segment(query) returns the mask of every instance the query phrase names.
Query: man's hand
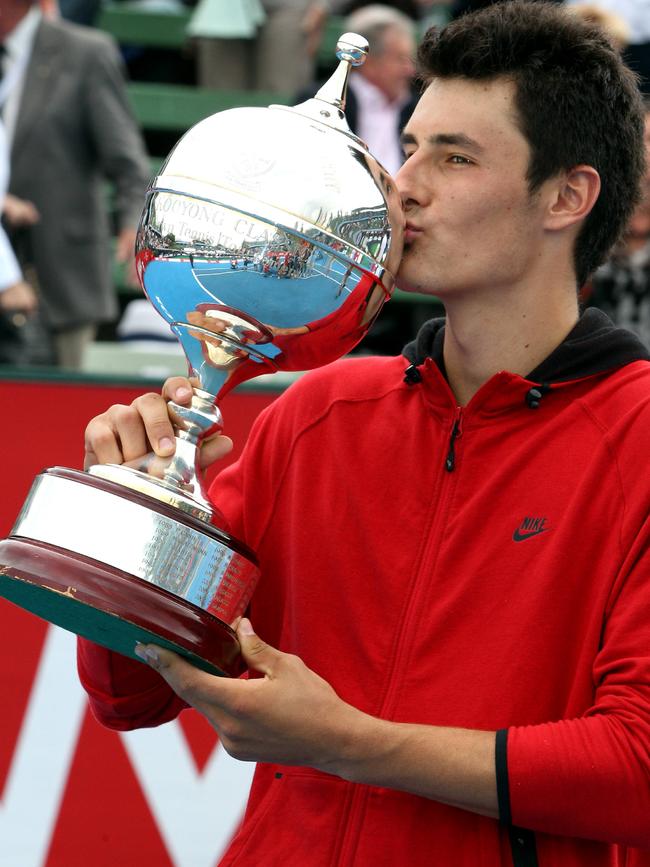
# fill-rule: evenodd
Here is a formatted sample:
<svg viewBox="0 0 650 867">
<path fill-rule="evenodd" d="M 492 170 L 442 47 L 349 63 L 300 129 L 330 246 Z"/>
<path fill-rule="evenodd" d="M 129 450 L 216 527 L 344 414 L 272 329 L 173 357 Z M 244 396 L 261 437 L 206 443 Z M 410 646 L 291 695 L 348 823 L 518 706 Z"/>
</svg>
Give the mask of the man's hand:
<svg viewBox="0 0 650 867">
<path fill-rule="evenodd" d="M 11 228 L 19 228 L 34 225 L 40 221 L 40 213 L 34 204 L 30 201 L 18 197 L 12 194 L 6 194 L 2 207 L 3 215 Z"/>
<path fill-rule="evenodd" d="M 217 732 L 226 750 L 235 758 L 248 761 L 261 761 L 292 765 L 305 765 L 335 772 L 338 757 L 366 715 L 342 701 L 329 684 L 309 668 L 296 656 L 284 653 L 263 642 L 254 632 L 249 621 L 244 618 L 239 624 L 237 632 L 244 660 L 250 669 L 262 673 L 262 678 L 241 680 L 216 677 L 199 670 L 178 655 L 158 647 L 137 645 L 135 653 L 159 672 L 177 694 L 204 715 Z"/>
<path fill-rule="evenodd" d="M 6 312 L 13 312 L 32 313 L 38 306 L 38 298 L 34 290 L 29 284 L 24 281 L 19 281 L 0 292 L 0 309 Z"/>
<path fill-rule="evenodd" d="M 132 288 L 139 288 L 139 283 L 136 270 L 135 249 L 135 244 L 137 232 L 135 228 L 128 227 L 121 230 L 117 237 L 116 243 L 115 256 L 117 262 L 125 265 L 124 275 L 127 285 Z"/>
<path fill-rule="evenodd" d="M 85 432 L 85 470 L 94 464 L 109 463 L 120 464 L 138 459 L 152 451 L 161 458 L 171 457 L 175 450 L 174 428 L 170 419 L 167 401 L 172 400 L 183 405 L 189 405 L 192 397 L 192 385 L 188 379 L 181 377 L 171 377 L 165 382 L 161 394 L 149 393 L 137 398 L 129 405 L 116 404 L 90 421 Z M 232 442 L 227 436 L 215 435 L 202 442 L 200 453 L 201 466 L 205 468 L 232 450 Z"/>
<path fill-rule="evenodd" d="M 250 669 L 262 673 L 262 679 L 234 680 L 212 676 L 196 668 L 176 654 L 153 645 L 136 645 L 136 654 L 156 670 L 179 696 L 205 716 L 216 730 L 229 754 L 241 760 L 308 766 L 352 781 L 404 791 L 492 817 L 498 817 L 495 765 L 495 732 L 392 722 L 373 717 L 344 702 L 327 683 L 297 657 L 272 648 L 255 635 L 248 620 L 242 618 L 237 631 L 244 659 Z"/>
</svg>

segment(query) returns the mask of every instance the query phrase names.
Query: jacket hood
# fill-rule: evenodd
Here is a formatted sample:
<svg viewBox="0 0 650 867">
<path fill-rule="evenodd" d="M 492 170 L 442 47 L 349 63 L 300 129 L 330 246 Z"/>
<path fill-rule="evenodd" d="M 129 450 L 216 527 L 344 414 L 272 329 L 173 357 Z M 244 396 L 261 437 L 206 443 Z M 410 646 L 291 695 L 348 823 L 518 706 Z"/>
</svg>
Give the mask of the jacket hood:
<svg viewBox="0 0 650 867">
<path fill-rule="evenodd" d="M 609 317 L 597 308 L 589 308 L 583 312 L 575 326 L 562 343 L 539 365 L 524 378 L 529 381 L 547 386 L 551 384 L 574 380 L 616 369 L 638 360 L 650 361 L 650 352 L 637 336 L 631 332 L 615 325 Z M 443 349 L 445 317 L 428 320 L 420 329 L 415 339 L 405 346 L 402 353 L 412 365 L 418 366 L 428 358 L 432 358 L 445 376 Z"/>
</svg>

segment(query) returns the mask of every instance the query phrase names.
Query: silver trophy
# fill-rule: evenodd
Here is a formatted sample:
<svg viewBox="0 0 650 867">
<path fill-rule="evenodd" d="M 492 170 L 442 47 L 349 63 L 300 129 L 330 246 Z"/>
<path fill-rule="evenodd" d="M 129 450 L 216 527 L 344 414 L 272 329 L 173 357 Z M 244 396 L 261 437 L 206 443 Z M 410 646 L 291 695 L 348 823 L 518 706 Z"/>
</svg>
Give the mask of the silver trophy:
<svg viewBox="0 0 650 867">
<path fill-rule="evenodd" d="M 223 427 L 218 403 L 233 386 L 264 373 L 313 369 L 346 355 L 364 336 L 390 294 L 402 250 L 403 214 L 393 180 L 349 128 L 343 111 L 350 68 L 364 63 L 367 41 L 348 32 L 337 43 L 338 68 L 314 98 L 294 107 L 240 108 L 217 113 L 191 128 L 175 147 L 148 191 L 137 240 L 137 267 L 142 286 L 151 303 L 176 334 L 187 357 L 194 394 L 190 406 L 169 405 L 176 432 L 176 454 L 165 464 L 150 457 L 137 465 L 96 465 L 86 472 L 54 467 L 38 475 L 9 538 L 0 543 L 0 595 L 48 620 L 132 658 L 135 642 L 154 642 L 182 654 L 207 672 L 237 676 L 243 667 L 232 623 L 245 611 L 259 577 L 255 554 L 228 533 L 205 491 L 197 460 L 200 441 Z"/>
</svg>

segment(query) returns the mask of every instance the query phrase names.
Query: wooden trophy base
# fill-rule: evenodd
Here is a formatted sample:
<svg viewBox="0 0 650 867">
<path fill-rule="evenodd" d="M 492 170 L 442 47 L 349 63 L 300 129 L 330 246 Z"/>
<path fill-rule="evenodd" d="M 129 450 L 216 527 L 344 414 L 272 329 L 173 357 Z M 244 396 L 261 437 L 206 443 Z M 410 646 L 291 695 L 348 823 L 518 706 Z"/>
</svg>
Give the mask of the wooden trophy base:
<svg viewBox="0 0 650 867">
<path fill-rule="evenodd" d="M 234 631 L 226 624 L 205 610 L 155 585 L 106 564 L 44 542 L 14 537 L 0 542 L 0 596 L 52 623 L 130 658 L 141 661 L 134 653 L 135 643 L 152 643 L 180 654 L 197 667 L 211 674 L 236 677 L 245 670 Z"/>
</svg>

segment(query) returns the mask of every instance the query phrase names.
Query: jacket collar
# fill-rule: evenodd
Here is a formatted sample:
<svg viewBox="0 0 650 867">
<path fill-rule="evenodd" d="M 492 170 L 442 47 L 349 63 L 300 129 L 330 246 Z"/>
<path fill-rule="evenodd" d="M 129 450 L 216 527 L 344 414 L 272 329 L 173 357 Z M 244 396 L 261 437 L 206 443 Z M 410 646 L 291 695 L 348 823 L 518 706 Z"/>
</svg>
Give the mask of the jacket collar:
<svg viewBox="0 0 650 867">
<path fill-rule="evenodd" d="M 58 37 L 59 25 L 42 18 L 35 35 L 31 56 L 26 72 L 23 90 L 12 147 L 13 153 L 18 157 L 23 150 L 25 141 L 33 129 L 38 127 L 38 123 L 51 101 L 51 89 L 56 86 L 59 64 L 63 57 L 61 44 Z"/>
<path fill-rule="evenodd" d="M 476 393 L 465 410 L 470 413 L 477 412 L 490 415 L 508 411 L 518 405 L 523 409 L 538 409 L 549 391 L 564 391 L 563 386 L 614 370 L 636 361 L 650 361 L 650 352 L 633 333 L 618 327 L 600 310 L 589 308 L 583 313 L 578 322 L 562 343 L 539 365 L 525 377 L 503 371 L 490 378 Z M 443 352 L 445 319 L 438 318 L 429 321 L 422 326 L 415 340 L 405 346 L 403 354 L 410 363 L 405 380 L 412 383 L 423 381 L 428 401 L 442 411 L 456 408 L 456 401 L 446 379 Z"/>
<path fill-rule="evenodd" d="M 650 353 L 643 343 L 632 332 L 616 326 L 603 312 L 595 308 L 588 308 L 562 343 L 539 365 L 524 378 L 532 382 L 548 384 L 578 379 L 621 367 L 633 361 L 650 360 Z M 433 359 L 445 376 L 443 353 L 445 318 L 436 318 L 425 323 L 414 340 L 404 347 L 403 354 L 412 364 L 419 366 L 428 358 Z"/>
</svg>

